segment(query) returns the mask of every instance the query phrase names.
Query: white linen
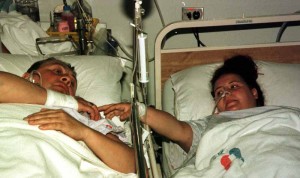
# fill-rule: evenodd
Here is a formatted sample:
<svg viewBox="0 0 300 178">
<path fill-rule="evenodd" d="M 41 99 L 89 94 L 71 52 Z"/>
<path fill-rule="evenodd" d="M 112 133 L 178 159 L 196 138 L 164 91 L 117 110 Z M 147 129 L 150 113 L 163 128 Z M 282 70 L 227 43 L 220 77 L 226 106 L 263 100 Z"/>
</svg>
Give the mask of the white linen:
<svg viewBox="0 0 300 178">
<path fill-rule="evenodd" d="M 269 178 L 278 177 L 299 177 L 300 173 L 300 109 L 279 107 L 261 107 L 259 113 L 254 115 L 255 109 L 247 110 L 250 115 L 244 116 L 245 112 L 241 111 L 230 112 L 226 112 L 220 115 L 220 121 L 226 117 L 227 121 L 216 125 L 205 133 L 201 139 L 196 155 L 196 160 L 194 164 L 181 169 L 175 177 L 254 177 L 260 177 Z"/>
<path fill-rule="evenodd" d="M 23 118 L 32 113 L 40 110 L 40 105 L 23 105 L 23 109 L 17 105 L 2 104 L 0 115 L 0 173 L 1 177 L 82 177 L 131 177 L 136 177 L 136 174 L 124 174 L 111 169 L 95 156 L 92 152 L 83 142 L 79 142 L 57 131 L 43 131 L 37 128 L 37 126 L 30 126 Z"/>
<path fill-rule="evenodd" d="M 210 94 L 210 87 L 209 82 L 215 69 L 221 65 L 221 63 L 215 63 L 211 64 L 195 66 L 176 73 L 171 76 L 164 87 L 162 109 L 174 115 L 178 120 L 187 121 L 202 118 L 211 114 L 214 106 L 214 101 Z M 300 108 L 300 95 L 297 94 L 300 86 L 300 64 L 280 63 L 256 60 L 258 67 L 259 74 L 258 81 L 263 91 L 265 98 L 265 105 L 278 105 L 295 107 Z M 167 142 L 163 142 L 163 163 L 162 163 L 164 172 L 168 177 L 176 171 L 177 165 L 168 160 L 175 160 L 178 162 L 184 160 L 186 155 L 183 150 L 174 144 Z"/>
<path fill-rule="evenodd" d="M 222 63 L 214 63 L 211 64 L 195 66 L 171 75 L 171 82 L 175 98 L 164 100 L 164 102 L 171 101 L 169 108 L 174 108 L 173 114 L 180 120 L 196 120 L 212 113 L 215 103 L 210 93 L 211 90 L 210 81 L 214 72 Z M 300 95 L 297 95 L 300 84 L 300 64 L 278 63 L 261 61 L 257 60 L 255 61 L 258 66 L 258 81 L 264 93 L 265 99 L 265 105 L 279 105 L 295 107 L 300 107 Z M 163 94 L 168 94 L 170 89 Z M 167 95 L 163 98 L 166 99 Z"/>
<path fill-rule="evenodd" d="M 75 67 L 75 70 L 77 73 L 78 86 L 77 87 L 76 95 L 81 97 L 99 106 L 106 104 L 116 103 L 121 102 L 122 94 L 126 95 L 125 94 L 121 85 L 121 81 L 124 73 L 124 65 L 122 60 L 118 58 L 110 56 L 94 56 L 61 56 L 57 58 L 70 64 Z M 14 55 L 10 54 L 0 53 L 0 71 L 4 71 L 12 73 L 21 77 L 33 63 L 43 59 L 42 57 L 31 56 L 27 55 Z M 128 75 L 130 73 L 125 73 Z"/>
<path fill-rule="evenodd" d="M 0 13 L 0 26 L 2 26 L 3 33 L 1 35 L 1 40 L 5 46 L 11 54 L 25 54 L 29 55 L 36 56 L 40 55 L 37 49 L 36 44 L 36 38 L 49 37 L 49 35 L 36 23 L 31 20 L 28 16 L 24 15 L 14 12 L 7 14 Z M 40 45 L 41 51 L 45 54 L 51 54 L 55 53 L 64 52 L 74 51 L 74 47 L 73 47 L 71 42 L 64 42 L 60 43 L 49 43 L 46 45 Z"/>
</svg>

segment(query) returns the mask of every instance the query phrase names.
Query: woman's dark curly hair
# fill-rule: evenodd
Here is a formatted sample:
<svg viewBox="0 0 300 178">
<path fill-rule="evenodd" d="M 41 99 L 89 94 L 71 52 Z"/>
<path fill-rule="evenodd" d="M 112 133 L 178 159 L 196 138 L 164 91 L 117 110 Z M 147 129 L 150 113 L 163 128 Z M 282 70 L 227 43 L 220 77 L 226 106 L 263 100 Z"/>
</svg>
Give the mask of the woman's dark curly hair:
<svg viewBox="0 0 300 178">
<path fill-rule="evenodd" d="M 222 76 L 226 74 L 235 74 L 240 76 L 248 86 L 251 89 L 255 88 L 257 90 L 258 94 L 258 98 L 256 101 L 256 105 L 259 106 L 264 106 L 264 96 L 262 91 L 258 83 L 257 82 L 258 74 L 257 70 L 257 66 L 256 64 L 250 56 L 240 55 L 236 55 L 224 61 L 224 64 L 214 72 L 214 74 L 210 82 L 211 84 L 211 95 L 215 98 L 214 93 L 215 82 Z"/>
</svg>

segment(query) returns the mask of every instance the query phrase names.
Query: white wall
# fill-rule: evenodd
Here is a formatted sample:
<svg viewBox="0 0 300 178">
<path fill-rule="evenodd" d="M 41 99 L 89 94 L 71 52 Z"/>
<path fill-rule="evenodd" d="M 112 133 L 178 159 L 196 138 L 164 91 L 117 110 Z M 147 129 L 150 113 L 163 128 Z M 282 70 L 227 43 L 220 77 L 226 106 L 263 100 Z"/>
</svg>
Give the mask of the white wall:
<svg viewBox="0 0 300 178">
<path fill-rule="evenodd" d="M 181 8 L 184 6 L 204 7 L 204 19 L 209 20 L 229 18 L 238 18 L 244 16 L 258 16 L 282 14 L 290 14 L 300 10 L 300 0 L 284 0 L 286 1 L 278 0 L 190 0 L 186 1 L 178 0 L 157 0 L 162 12 L 163 17 L 166 25 L 176 21 L 181 21 Z M 106 23 L 108 28 L 112 29 L 113 35 L 125 46 L 130 50 L 132 46 L 132 27 L 128 24 L 133 21 L 133 20 L 125 16 L 124 12 L 124 1 L 135 1 L 133 0 L 86 0 L 91 4 L 93 11 L 93 16 L 100 19 L 102 23 Z M 153 0 L 152 1 L 152 7 L 151 14 L 143 21 L 144 25 L 144 29 L 148 34 L 148 43 L 150 50 L 149 49 L 150 58 L 154 56 L 153 50 L 155 37 L 162 28 L 162 24 L 159 18 L 159 16 Z M 57 4 L 62 4 L 62 0 L 39 0 L 40 12 L 42 21 L 49 21 L 49 13 Z M 196 45 L 192 35 L 189 35 L 193 38 L 187 41 L 192 41 L 192 45 Z M 210 39 L 207 39 L 208 44 Z M 266 38 L 260 38 L 261 40 Z M 173 43 L 177 43 L 175 40 Z M 72 2 L 71 0 L 67 2 Z"/>
<path fill-rule="evenodd" d="M 181 9 L 184 5 L 188 7 L 204 7 L 204 20 L 208 20 L 232 18 L 239 18 L 243 16 L 259 16 L 285 14 L 290 14 L 300 10 L 300 0 L 216 0 L 189 0 L 185 1 L 179 0 L 157 0 L 163 16 L 166 25 L 181 20 Z M 124 1 L 135 1 L 133 0 L 86 0 L 91 4 L 93 12 L 93 16 L 100 19 L 101 22 L 107 24 L 107 28 L 112 29 L 113 36 L 118 39 L 119 42 L 131 52 L 132 48 L 133 34 L 132 27 L 128 24 L 134 21 L 130 18 L 126 17 L 124 13 L 125 5 Z M 256 42 L 266 42 L 275 40 L 274 34 L 267 31 L 263 31 L 260 33 L 256 33 L 249 35 L 241 35 L 242 39 L 238 36 L 229 34 L 225 35 L 223 34 L 205 35 L 200 38 L 205 42 L 206 45 L 215 45 L 238 44 Z M 143 20 L 144 29 L 148 34 L 148 50 L 150 58 L 154 58 L 154 42 L 157 35 L 162 28 L 163 27 L 153 0 L 151 2 L 152 9 L 150 15 Z M 179 36 L 170 39 L 166 45 L 167 48 L 180 47 L 183 43 L 185 46 L 196 47 L 196 41 L 192 34 L 189 35 Z M 49 13 L 57 4 L 61 4 L 63 0 L 39 0 L 41 21 L 49 21 Z M 282 40 L 292 40 L 299 29 L 290 28 L 286 30 L 285 34 L 282 38 Z M 300 38 L 299 32 L 297 37 Z M 153 80 L 151 84 L 153 86 Z M 67 2 L 72 2 L 71 0 Z M 146 0 L 144 0 L 145 5 Z"/>
</svg>

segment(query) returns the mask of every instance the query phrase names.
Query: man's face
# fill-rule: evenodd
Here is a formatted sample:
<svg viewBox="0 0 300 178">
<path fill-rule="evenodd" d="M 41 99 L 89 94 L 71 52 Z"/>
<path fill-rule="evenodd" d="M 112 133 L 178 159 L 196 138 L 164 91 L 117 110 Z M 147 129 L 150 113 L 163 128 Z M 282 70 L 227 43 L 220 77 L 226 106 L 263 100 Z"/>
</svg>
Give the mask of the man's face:
<svg viewBox="0 0 300 178">
<path fill-rule="evenodd" d="M 221 99 L 217 106 L 219 112 L 226 111 L 231 111 L 245 109 L 249 108 L 256 107 L 257 91 L 254 87 L 254 89 L 250 89 L 246 83 L 239 76 L 235 74 L 228 74 L 221 76 L 216 82 L 214 90 L 216 98 L 221 97 L 224 92 L 226 93 L 225 97 Z"/>
<path fill-rule="evenodd" d="M 57 63 L 47 63 L 49 64 L 44 64 L 38 69 L 37 70 L 41 75 L 41 86 L 47 89 L 50 89 L 61 93 L 66 94 L 73 96 L 75 96 L 77 86 L 77 82 L 76 78 L 71 70 L 67 67 L 61 64 Z"/>
</svg>

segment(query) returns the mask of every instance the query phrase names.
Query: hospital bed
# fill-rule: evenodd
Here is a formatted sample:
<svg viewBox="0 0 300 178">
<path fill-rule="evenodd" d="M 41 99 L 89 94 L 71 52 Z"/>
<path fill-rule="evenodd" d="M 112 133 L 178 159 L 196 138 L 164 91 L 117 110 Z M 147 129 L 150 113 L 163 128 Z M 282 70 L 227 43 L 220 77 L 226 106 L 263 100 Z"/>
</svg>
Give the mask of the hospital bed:
<svg viewBox="0 0 300 178">
<path fill-rule="evenodd" d="M 53 131 L 42 132 L 38 128 L 30 126 L 22 119 L 32 112 L 37 112 L 40 106 L 34 105 L 0 103 L 0 125 L 1 158 L 0 165 L 1 169 L 0 174 L 4 177 L 42 177 L 46 176 L 53 177 L 137 177 L 136 174 L 124 174 L 116 171 L 108 167 L 100 160 L 81 142 L 76 141 L 59 132 Z M 122 60 L 116 57 L 106 56 L 59 56 L 58 58 L 75 66 L 77 74 L 78 82 L 77 95 L 100 106 L 105 104 L 121 102 L 129 100 L 126 78 L 124 76 L 126 69 Z M 43 59 L 43 56 L 20 55 L 0 53 L 0 71 L 10 72 L 20 76 L 27 70 L 30 65 L 36 61 Z M 117 125 L 128 129 L 127 123 L 121 122 L 116 118 L 112 120 Z"/>
<path fill-rule="evenodd" d="M 53 56 L 74 65 L 78 74 L 78 85 L 77 94 L 81 97 L 99 106 L 106 104 L 132 101 L 131 95 L 132 71 L 132 62 L 121 58 L 104 55 L 74 56 L 74 52 L 73 45 L 69 43 L 64 43 L 61 38 L 55 38 L 55 43 L 45 43 L 42 42 L 50 37 L 38 25 L 31 21 L 28 17 L 17 14 L 13 15 L 7 14 L 2 14 L 0 22 L 1 30 L 2 43 L 7 50 L 3 51 L 11 54 L 0 53 L 0 71 L 10 72 L 20 76 L 36 61 Z M 90 176 L 101 177 L 105 176 L 120 177 L 126 176 L 133 177 L 138 175 L 133 174 L 126 175 L 117 172 L 107 167 L 103 163 L 90 153 L 89 149 L 80 149 L 89 155 L 78 154 L 78 151 L 72 149 L 67 152 L 75 152 L 75 155 L 79 160 L 88 158 L 88 161 L 93 162 L 92 167 L 96 165 L 98 170 Z M 35 107 L 19 105 L 1 104 L 2 109 L 0 112 L 3 118 L 10 116 L 18 118 L 23 117 L 33 111 L 37 111 Z M 146 137 L 145 138 L 145 155 L 149 154 L 153 159 L 147 164 L 148 168 L 140 168 L 147 170 L 149 177 L 159 177 L 155 157 L 152 140 L 150 136 Z M 59 177 L 64 176 L 65 170 L 57 167 L 44 171 L 50 175 L 55 172 Z M 112 120 L 118 125 L 125 128 L 126 133 L 131 133 L 130 122 L 123 123 L 116 118 Z M 88 175 L 92 170 L 86 170 L 82 171 L 81 168 L 72 170 L 79 175 L 83 172 L 81 176 Z M 74 164 L 66 165 L 70 167 L 79 167 L 87 162 L 74 162 Z M 62 155 L 63 161 L 68 162 L 69 157 Z M 42 162 L 47 162 L 48 153 L 46 157 L 40 160 Z M 28 175 L 34 174 L 36 170 L 32 170 Z M 144 157 L 140 157 L 140 161 L 145 162 Z M 7 176 L 10 173 L 11 169 L 7 169 Z M 18 110 L 19 112 L 12 112 L 10 110 Z M 126 138 L 132 139 L 131 134 Z M 69 148 L 68 144 L 73 144 L 72 143 L 64 143 Z M 7 146 L 6 149 L 10 149 L 11 146 Z M 74 146 L 79 143 L 73 142 Z M 14 155 L 16 158 L 21 155 Z M 10 111 L 13 114 L 6 113 Z M 5 139 L 0 139 L 2 142 Z M 8 139 L 7 142 L 11 143 Z M 21 114 L 13 116 L 19 113 Z"/>
<path fill-rule="evenodd" d="M 280 105 L 300 108 L 300 95 L 297 94 L 300 86 L 300 51 L 299 32 L 297 37 L 295 36 L 296 41 L 275 42 L 275 38 L 278 33 L 283 33 L 282 29 L 289 23 L 299 26 L 300 19 L 300 15 L 296 14 L 286 15 L 260 17 L 246 17 L 234 19 L 225 19 L 205 21 L 199 21 L 179 22 L 168 25 L 158 34 L 155 44 L 155 100 L 156 108 L 164 110 L 175 116 L 180 120 L 195 120 L 211 114 L 214 106 L 214 102 L 210 94 L 209 82 L 215 69 L 222 64 L 223 60 L 237 54 L 251 55 L 256 61 L 259 68 L 259 82 L 265 94 L 266 101 L 266 105 Z M 194 29 L 198 30 L 200 35 L 211 32 L 217 32 L 219 35 L 223 33 L 224 38 L 219 40 L 226 40 L 226 35 L 230 32 L 239 35 L 244 31 L 253 30 L 262 30 L 273 28 L 276 33 L 273 33 L 273 42 L 269 42 L 253 44 L 231 45 L 217 45 L 209 47 L 196 47 L 183 46 L 172 48 L 164 48 L 169 40 L 181 33 L 190 32 Z M 175 173 L 180 172 L 181 166 L 186 159 L 186 153 L 174 143 L 170 141 L 163 142 L 162 168 L 164 177 L 170 177 Z M 189 169 L 180 175 L 184 177 L 194 176 L 201 177 L 202 173 L 199 165 L 203 170 L 205 168 L 204 164 L 211 161 L 199 158 L 198 162 L 198 168 Z M 297 157 L 294 163 L 299 166 L 299 158 Z M 211 140 L 209 146 L 214 145 L 216 140 Z M 269 170 L 269 175 L 273 175 L 274 170 Z M 208 37 L 215 38 L 214 33 Z M 207 151 L 205 155 L 214 154 Z M 258 177 L 264 177 L 264 175 L 255 175 Z M 207 146 L 204 148 L 214 150 Z M 230 133 L 222 133 L 225 135 Z M 216 173 L 213 177 L 217 177 Z"/>
</svg>

